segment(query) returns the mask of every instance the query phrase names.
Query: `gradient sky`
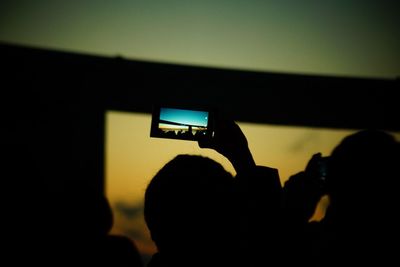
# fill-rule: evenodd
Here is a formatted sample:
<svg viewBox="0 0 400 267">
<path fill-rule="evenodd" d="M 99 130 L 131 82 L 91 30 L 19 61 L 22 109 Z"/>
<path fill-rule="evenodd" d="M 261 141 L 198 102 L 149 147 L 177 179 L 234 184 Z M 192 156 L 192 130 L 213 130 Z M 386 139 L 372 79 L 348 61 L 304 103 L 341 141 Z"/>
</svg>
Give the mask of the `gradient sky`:
<svg viewBox="0 0 400 267">
<path fill-rule="evenodd" d="M 208 0 L 196 1 L 192 0 L 144 1 L 127 0 L 105 1 L 84 0 L 78 1 L 44 0 L 2 0 L 0 4 L 0 41 L 78 52 L 110 56 L 118 55 L 128 58 L 177 63 L 253 70 L 372 77 L 392 77 L 400 76 L 400 15 L 400 1 L 392 0 L 326 0 L 322 1 L 310 0 L 297 1 L 279 0 L 274 1 L 262 0 Z"/>
<path fill-rule="evenodd" d="M 208 112 L 200 111 L 185 110 L 172 108 L 161 108 L 160 111 L 160 120 L 190 125 L 203 126 L 207 126 L 208 120 Z"/>
</svg>

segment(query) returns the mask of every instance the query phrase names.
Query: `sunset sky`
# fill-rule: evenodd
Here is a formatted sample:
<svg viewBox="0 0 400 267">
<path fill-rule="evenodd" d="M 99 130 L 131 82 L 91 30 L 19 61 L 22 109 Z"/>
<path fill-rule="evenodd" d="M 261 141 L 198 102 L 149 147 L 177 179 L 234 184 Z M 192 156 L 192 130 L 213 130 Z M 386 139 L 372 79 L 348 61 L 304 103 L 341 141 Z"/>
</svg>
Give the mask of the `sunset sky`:
<svg viewBox="0 0 400 267">
<path fill-rule="evenodd" d="M 342 76 L 393 78 L 400 76 L 400 1 L 384 0 L 352 0 L 300 1 L 278 0 L 274 1 L 246 0 L 200 0 L 157 0 L 151 1 L 133 0 L 100 1 L 90 0 L 72 1 L 50 0 L 2 0 L 0 4 L 0 42 L 112 57 L 121 56 L 127 59 L 249 70 Z M 199 148 L 196 142 L 156 138 L 150 138 L 150 115 L 111 111 L 106 114 L 106 164 L 105 168 L 106 194 L 111 202 L 115 218 L 114 232 L 125 234 L 135 239 L 143 253 L 152 253 L 154 249 L 143 221 L 142 210 L 144 189 L 153 175 L 168 161 L 178 154 L 184 153 L 205 155 L 220 162 L 227 170 L 234 174 L 234 170 L 227 160 L 214 151 Z M 290 175 L 303 170 L 312 154 L 319 152 L 327 156 L 343 137 L 355 131 L 266 125 L 238 122 L 245 134 L 257 164 L 279 168 L 282 184 Z"/>
<path fill-rule="evenodd" d="M 149 237 L 143 218 L 143 200 L 146 187 L 150 180 L 162 166 L 178 154 L 200 154 L 211 158 L 222 164 L 227 171 L 236 174 L 228 160 L 213 150 L 199 148 L 196 142 L 170 139 L 150 138 L 151 115 L 134 113 L 110 111 L 106 114 L 106 193 L 112 204 L 116 223 L 113 231 L 131 236 L 138 244 L 143 252 L 151 253 L 155 249 Z M 357 131 L 353 130 L 322 129 L 301 127 L 289 127 L 237 122 L 246 136 L 256 164 L 278 168 L 282 184 L 292 175 L 304 169 L 308 161 L 314 153 L 321 152 L 323 156 L 328 156 L 336 145 L 346 136 Z M 396 137 L 400 141 L 400 133 L 396 133 Z"/>
</svg>

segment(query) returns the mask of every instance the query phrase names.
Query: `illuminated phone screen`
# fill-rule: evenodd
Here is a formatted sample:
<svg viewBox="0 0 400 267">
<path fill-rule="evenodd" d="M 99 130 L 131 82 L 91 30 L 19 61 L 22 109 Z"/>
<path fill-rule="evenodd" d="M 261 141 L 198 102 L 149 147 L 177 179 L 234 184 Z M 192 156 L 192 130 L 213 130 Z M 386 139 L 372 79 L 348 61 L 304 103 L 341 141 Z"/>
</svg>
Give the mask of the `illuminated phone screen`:
<svg viewBox="0 0 400 267">
<path fill-rule="evenodd" d="M 212 135 L 211 112 L 204 110 L 186 109 L 170 107 L 159 107 L 154 109 L 152 118 L 151 137 L 178 139 L 187 140 L 198 140 L 202 138 L 207 138 Z"/>
</svg>

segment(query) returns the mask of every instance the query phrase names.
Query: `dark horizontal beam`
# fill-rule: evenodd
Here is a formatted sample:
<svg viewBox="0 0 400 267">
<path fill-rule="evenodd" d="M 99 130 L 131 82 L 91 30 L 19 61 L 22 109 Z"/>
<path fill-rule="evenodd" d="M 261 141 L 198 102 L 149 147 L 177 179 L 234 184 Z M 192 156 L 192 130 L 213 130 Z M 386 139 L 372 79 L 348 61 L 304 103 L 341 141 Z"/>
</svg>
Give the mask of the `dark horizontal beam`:
<svg viewBox="0 0 400 267">
<path fill-rule="evenodd" d="M 238 121 L 286 125 L 337 128 L 377 128 L 395 131 L 400 131 L 397 95 L 399 91 L 399 79 L 374 79 L 351 77 L 342 77 L 247 71 L 227 69 L 200 67 L 130 60 L 119 57 L 112 58 L 56 51 L 2 44 L 0 48 L 3 68 L 10 83 L 22 92 L 28 90 L 36 92 L 38 103 L 52 102 L 55 106 L 56 101 L 73 101 L 79 99 L 80 108 L 84 106 L 98 108 L 150 113 L 153 104 L 161 102 L 189 105 L 217 107 Z M 10 86 L 9 90 L 17 89 Z M 19 97 L 24 98 L 24 92 Z"/>
</svg>

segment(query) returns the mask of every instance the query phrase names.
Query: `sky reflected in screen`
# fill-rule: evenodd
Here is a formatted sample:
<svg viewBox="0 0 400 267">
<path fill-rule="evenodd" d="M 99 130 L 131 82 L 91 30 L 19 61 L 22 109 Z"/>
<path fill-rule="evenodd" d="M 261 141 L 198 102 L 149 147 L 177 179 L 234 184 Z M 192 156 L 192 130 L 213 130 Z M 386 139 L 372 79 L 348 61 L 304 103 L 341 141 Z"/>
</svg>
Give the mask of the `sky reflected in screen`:
<svg viewBox="0 0 400 267">
<path fill-rule="evenodd" d="M 174 123 L 181 124 L 196 126 L 201 126 L 206 127 L 208 122 L 208 112 L 201 111 L 187 110 L 178 109 L 172 108 L 161 108 L 160 111 L 160 120 L 161 120 Z"/>
</svg>

